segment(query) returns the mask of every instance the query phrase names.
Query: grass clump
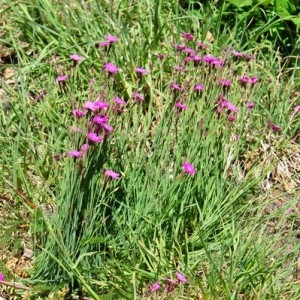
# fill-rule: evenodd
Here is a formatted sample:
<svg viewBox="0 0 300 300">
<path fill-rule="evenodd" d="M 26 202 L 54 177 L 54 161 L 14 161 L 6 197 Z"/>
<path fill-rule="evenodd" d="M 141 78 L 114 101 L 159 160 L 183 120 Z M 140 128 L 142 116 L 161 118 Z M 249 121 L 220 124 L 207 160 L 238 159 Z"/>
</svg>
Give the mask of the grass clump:
<svg viewBox="0 0 300 300">
<path fill-rule="evenodd" d="M 168 298 L 173 299 L 278 299 L 282 297 L 294 298 L 294 282 L 297 247 L 295 243 L 284 244 L 282 225 L 295 220 L 294 210 L 288 211 L 296 200 L 295 182 L 299 180 L 296 175 L 288 182 L 287 194 L 279 193 L 283 205 L 266 214 L 269 202 L 274 202 L 269 186 L 274 183 L 274 167 L 284 160 L 297 139 L 299 120 L 297 100 L 285 85 L 293 87 L 295 77 L 292 71 L 288 81 L 282 74 L 280 56 L 269 48 L 263 51 L 259 47 L 244 51 L 234 48 L 234 42 L 219 34 L 208 40 L 206 32 L 199 30 L 199 23 L 204 27 L 206 21 L 187 16 L 175 4 L 170 11 L 171 3 L 141 1 L 130 6 L 128 1 L 116 1 L 110 4 L 91 2 L 85 4 L 75 1 L 68 4 L 49 1 L 21 2 L 9 8 L 10 14 L 22 31 L 19 37 L 11 36 L 6 39 L 13 45 L 25 40 L 33 49 L 29 56 L 22 47 L 17 50 L 18 64 L 15 70 L 16 86 L 5 85 L 4 89 L 10 97 L 10 110 L 1 114 L 3 142 L 2 171 L 6 190 L 12 189 L 32 210 L 32 234 L 36 257 L 31 284 L 48 284 L 52 289 L 68 286 L 69 293 L 87 294 L 95 299 L 118 297 L 122 299 Z M 291 227 L 284 235 L 293 236 Z M 278 231 L 271 226 L 275 219 Z M 288 253 L 288 263 L 282 253 Z M 51 212 L 45 204 L 53 206 Z"/>
</svg>

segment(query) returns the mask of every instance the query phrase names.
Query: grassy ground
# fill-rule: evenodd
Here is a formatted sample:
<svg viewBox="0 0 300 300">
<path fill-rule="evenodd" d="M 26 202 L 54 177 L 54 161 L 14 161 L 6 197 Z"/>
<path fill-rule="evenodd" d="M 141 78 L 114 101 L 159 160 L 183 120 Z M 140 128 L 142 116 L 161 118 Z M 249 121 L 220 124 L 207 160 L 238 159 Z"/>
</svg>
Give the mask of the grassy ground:
<svg viewBox="0 0 300 300">
<path fill-rule="evenodd" d="M 225 28 L 217 12 L 204 8 L 196 11 L 182 10 L 176 1 L 74 1 L 67 3 L 60 1 L 17 1 L 13 4 L 2 0 L 0 37 L 1 99 L 1 127 L 0 146 L 2 151 L 0 196 L 0 272 L 5 275 L 0 292 L 1 297 L 32 299 L 57 299 L 83 297 L 104 299 L 299 299 L 299 188 L 300 178 L 299 115 L 299 65 L 286 68 L 286 61 L 269 44 L 247 43 L 247 50 L 239 42 L 239 35 L 246 27 Z M 110 35 L 119 38 L 113 42 Z"/>
</svg>

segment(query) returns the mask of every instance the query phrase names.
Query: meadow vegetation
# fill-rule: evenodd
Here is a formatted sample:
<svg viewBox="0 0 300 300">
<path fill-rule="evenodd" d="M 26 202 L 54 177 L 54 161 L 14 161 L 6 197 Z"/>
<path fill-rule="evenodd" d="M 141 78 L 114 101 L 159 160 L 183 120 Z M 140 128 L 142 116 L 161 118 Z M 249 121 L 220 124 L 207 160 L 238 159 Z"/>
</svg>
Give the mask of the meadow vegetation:
<svg viewBox="0 0 300 300">
<path fill-rule="evenodd" d="M 288 58 L 276 45 L 277 40 L 264 41 L 258 33 L 262 25 L 248 31 L 249 19 L 243 18 L 227 21 L 226 7 L 217 3 L 179 5 L 178 1 L 145 0 L 87 1 L 22 0 L 11 2 L 2 0 L 0 12 L 3 17 L 0 31 L 1 57 L 1 130 L 0 142 L 1 152 L 0 193 L 1 197 L 0 238 L 1 294 L 20 299 L 71 299 L 89 297 L 93 299 L 299 299 L 300 266 L 299 255 L 299 205 L 300 161 L 299 131 L 300 119 L 300 93 L 299 58 L 295 52 Z M 33 252 L 20 273 L 7 262 L 21 257 L 25 247 Z M 5 289 L 7 281 L 23 284 L 20 288 Z M 293 37 L 293 49 L 297 49 L 299 40 Z"/>
</svg>

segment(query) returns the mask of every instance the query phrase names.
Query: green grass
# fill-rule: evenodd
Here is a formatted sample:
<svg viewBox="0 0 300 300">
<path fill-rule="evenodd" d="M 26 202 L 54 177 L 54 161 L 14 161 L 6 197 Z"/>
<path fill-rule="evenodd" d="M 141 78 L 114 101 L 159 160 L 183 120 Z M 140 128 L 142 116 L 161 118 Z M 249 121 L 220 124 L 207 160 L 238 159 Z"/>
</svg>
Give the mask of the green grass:
<svg viewBox="0 0 300 300">
<path fill-rule="evenodd" d="M 9 18 L 0 41 L 16 51 L 17 64 L 0 65 L 3 70 L 10 66 L 14 71 L 15 84 L 0 81 L 9 101 L 9 108 L 1 110 L 1 190 L 31 212 L 30 236 L 35 254 L 34 267 L 25 284 L 33 287 L 31 298 L 44 291 L 59 291 L 67 287 L 70 294 L 82 293 L 96 299 L 297 299 L 296 269 L 299 249 L 296 238 L 298 173 L 291 163 L 299 158 L 298 133 L 300 117 L 292 111 L 300 102 L 295 93 L 297 68 L 286 70 L 280 56 L 269 45 L 257 44 L 251 49 L 242 49 L 234 35 L 238 28 L 229 35 L 220 31 L 220 16 L 198 17 L 181 9 L 175 1 L 114 1 L 64 2 L 62 1 L 18 1 L 13 5 L 6 1 L 2 12 Z M 108 123 L 115 129 L 100 144 L 92 144 L 83 158 L 70 158 L 69 151 L 78 149 L 87 142 L 86 133 L 93 130 L 88 123 L 96 113 L 91 112 L 79 120 L 73 116 L 72 109 L 83 109 L 84 102 L 97 100 L 109 102 L 110 108 L 100 113 L 110 116 Z M 183 43 L 181 32 L 192 32 L 196 39 L 185 43 L 191 48 L 196 48 L 196 41 L 206 42 L 207 48 L 198 52 L 201 57 L 207 54 L 227 60 L 222 68 L 188 62 L 183 73 L 174 67 L 184 64 L 184 55 L 175 50 L 174 45 Z M 221 93 L 238 108 L 238 113 L 230 112 L 236 119 L 229 122 L 227 108 L 217 115 L 218 100 Z M 169 294 L 165 289 L 165 277 L 175 278 L 175 271 L 185 274 L 189 284 L 180 284 Z M 121 40 L 107 49 L 94 46 L 108 34 L 117 36 Z M 253 55 L 256 59 L 247 61 L 234 58 L 229 47 Z M 245 75 L 259 78 L 257 85 L 243 87 L 238 79 Z M 127 102 L 123 113 L 116 113 L 113 96 L 119 96 Z M 106 62 L 114 63 L 121 70 L 111 77 L 102 67 Z M 196 175 L 185 174 L 182 167 L 183 162 L 191 162 L 196 169 Z M 86 58 L 75 67 L 69 56 L 76 53 Z M 110 179 L 103 173 L 109 169 L 119 173 L 120 180 Z M 229 79 L 233 82 L 227 91 L 219 85 L 220 79 Z M 149 73 L 140 77 L 134 72 L 134 67 L 145 67 Z M 145 101 L 134 101 L 133 94 L 136 90 L 143 95 Z M 161 288 L 158 292 L 149 293 L 154 282 L 160 282 Z M 56 76 L 69 75 L 65 83 L 56 83 Z M 204 84 L 204 90 L 197 93 L 192 89 L 195 84 Z M 187 105 L 187 110 L 180 110 L 173 105 L 177 102 Z M 182 88 L 179 92 L 170 87 L 172 83 L 180 84 Z M 55 206 L 55 214 L 44 210 L 47 205 Z M 280 126 L 281 132 L 272 131 L 270 123 Z M 251 111 L 246 106 L 250 100 L 256 105 Z M 161 62 L 156 55 L 161 53 L 167 56 Z M 83 133 L 74 132 L 71 127 L 82 128 Z M 213 40 L 205 40 L 208 32 L 212 34 Z M 282 204 L 270 209 L 278 201 Z M 103 137 L 105 130 L 97 133 Z"/>
</svg>

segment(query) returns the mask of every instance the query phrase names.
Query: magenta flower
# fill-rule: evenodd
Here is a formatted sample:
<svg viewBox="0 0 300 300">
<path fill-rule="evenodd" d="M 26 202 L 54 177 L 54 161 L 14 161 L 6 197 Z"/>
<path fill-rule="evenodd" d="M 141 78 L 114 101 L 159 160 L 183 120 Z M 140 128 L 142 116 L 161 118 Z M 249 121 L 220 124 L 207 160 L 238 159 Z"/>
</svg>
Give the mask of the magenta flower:
<svg viewBox="0 0 300 300">
<path fill-rule="evenodd" d="M 245 85 L 250 82 L 250 80 L 248 76 L 243 76 L 239 78 L 240 83 L 243 85 Z"/>
<path fill-rule="evenodd" d="M 193 40 L 194 38 L 194 37 L 191 33 L 183 32 L 182 31 L 181 35 L 184 39 L 189 40 Z"/>
<path fill-rule="evenodd" d="M 136 67 L 135 70 L 135 72 L 140 74 L 145 75 L 148 73 L 146 69 L 144 68 Z"/>
<path fill-rule="evenodd" d="M 231 81 L 228 79 L 221 79 L 220 81 L 220 85 L 225 87 L 229 87 L 231 85 Z"/>
<path fill-rule="evenodd" d="M 281 129 L 278 125 L 271 123 L 269 125 L 272 130 L 276 132 L 280 132 L 281 130 Z"/>
<path fill-rule="evenodd" d="M 185 72 L 186 70 L 187 69 L 183 66 L 178 65 L 180 66 L 175 66 L 174 69 L 180 72 Z M 180 87 L 178 84 L 177 86 L 180 88 Z M 172 88 L 172 85 L 171 86 Z"/>
<path fill-rule="evenodd" d="M 184 50 L 186 47 L 185 45 L 181 45 L 175 44 L 174 47 L 176 50 L 180 52 Z"/>
<path fill-rule="evenodd" d="M 179 102 L 176 102 L 175 105 L 176 107 L 182 109 L 182 110 L 186 110 L 187 108 L 187 106 Z"/>
<path fill-rule="evenodd" d="M 175 83 L 171 83 L 171 85 L 170 85 L 172 89 L 177 90 L 179 90 L 180 91 L 181 89 L 180 85 Z"/>
<path fill-rule="evenodd" d="M 221 68 L 223 65 L 224 61 L 215 57 L 211 55 L 203 55 L 205 56 L 201 59 L 206 63 L 206 65 L 210 66 L 208 65 L 214 65 L 218 68 Z"/>
<path fill-rule="evenodd" d="M 221 68 L 223 67 L 224 61 L 220 59 L 215 59 L 217 60 L 213 60 L 211 63 L 211 65 L 213 65 L 220 69 Z"/>
<path fill-rule="evenodd" d="M 299 112 L 300 110 L 300 106 L 296 106 L 294 109 L 294 112 L 295 114 Z"/>
<path fill-rule="evenodd" d="M 94 106 L 103 110 L 107 109 L 108 107 L 109 109 L 109 103 L 102 101 L 96 101 L 95 103 L 94 101 Z"/>
<path fill-rule="evenodd" d="M 102 127 L 104 127 L 107 131 L 112 132 L 114 130 L 112 126 L 106 123 L 102 123 L 102 125 L 101 123 Z"/>
<path fill-rule="evenodd" d="M 116 96 L 113 98 L 113 99 L 117 105 L 126 105 L 126 102 L 120 98 Z"/>
<path fill-rule="evenodd" d="M 90 146 L 91 145 L 85 144 L 84 143 L 81 147 L 80 152 L 83 154 L 87 152 L 89 150 Z"/>
<path fill-rule="evenodd" d="M 135 100 L 140 101 L 144 101 L 144 97 L 140 94 L 137 92 L 133 92 L 133 98 L 135 98 Z"/>
<path fill-rule="evenodd" d="M 54 160 L 56 160 L 56 161 L 60 161 L 61 158 L 59 154 L 55 154 L 53 155 Z M 0 282 L 1 282 L 1 278 L 0 278 Z M 1 277 L 1 275 L 0 276 Z M 1 273 L 0 273 L 1 274 Z"/>
<path fill-rule="evenodd" d="M 179 283 L 177 281 L 166 276 L 165 279 L 167 282 L 168 283 L 173 285 L 177 285 Z"/>
<path fill-rule="evenodd" d="M 85 114 L 85 112 L 77 109 L 74 109 L 72 112 L 73 114 L 76 118 L 80 118 L 84 116 Z"/>
<path fill-rule="evenodd" d="M 241 53 L 237 51 L 233 50 L 232 51 L 233 56 L 246 59 L 246 60 L 250 60 L 254 59 L 254 57 L 246 53 Z"/>
<path fill-rule="evenodd" d="M 199 63 L 198 62 L 202 61 L 202 57 L 201 57 L 197 55 L 192 55 L 190 56 L 191 60 L 195 63 Z"/>
<path fill-rule="evenodd" d="M 111 43 L 108 41 L 102 41 L 98 43 L 98 46 L 101 47 L 106 47 L 110 46 Z"/>
<path fill-rule="evenodd" d="M 163 60 L 166 56 L 166 55 L 160 53 L 156 55 L 159 60 Z"/>
<path fill-rule="evenodd" d="M 183 283 L 187 283 L 188 281 L 184 275 L 178 272 L 175 273 L 177 278 L 179 282 Z"/>
<path fill-rule="evenodd" d="M 201 49 L 205 49 L 206 47 L 206 45 L 205 44 L 201 42 L 198 42 L 196 43 L 199 48 Z"/>
<path fill-rule="evenodd" d="M 252 77 L 251 76 L 250 81 L 252 85 L 256 84 L 259 80 L 257 77 Z"/>
<path fill-rule="evenodd" d="M 228 117 L 228 121 L 232 122 L 237 118 L 233 115 L 229 115 Z"/>
<path fill-rule="evenodd" d="M 97 124 L 101 125 L 105 123 L 107 123 L 108 119 L 108 116 L 104 115 L 97 115 L 93 118 L 93 122 Z"/>
<path fill-rule="evenodd" d="M 106 41 L 110 43 L 111 44 L 118 42 L 120 39 L 118 37 L 110 35 L 105 35 L 105 37 Z"/>
<path fill-rule="evenodd" d="M 158 291 L 160 288 L 160 284 L 161 283 L 157 282 L 153 284 L 150 291 L 152 293 Z"/>
<path fill-rule="evenodd" d="M 190 175 L 194 175 L 196 172 L 195 168 L 194 167 L 191 163 L 185 162 L 183 164 L 183 168 L 184 172 L 190 174 Z"/>
<path fill-rule="evenodd" d="M 90 132 L 87 134 L 87 138 L 91 141 L 97 143 L 101 143 L 103 140 L 103 138 L 99 136 L 95 133 L 94 132 Z"/>
<path fill-rule="evenodd" d="M 2 273 L 0 273 L 0 282 L 4 281 L 5 275 Z"/>
<path fill-rule="evenodd" d="M 95 111 L 97 108 L 94 103 L 90 101 L 86 101 L 84 104 L 84 107 L 86 110 Z"/>
<path fill-rule="evenodd" d="M 255 106 L 256 105 L 252 102 L 250 100 L 247 104 L 248 109 L 250 110 L 254 108 Z"/>
<path fill-rule="evenodd" d="M 191 55 L 195 53 L 195 50 L 187 47 L 185 47 L 182 51 L 186 53 Z"/>
<path fill-rule="evenodd" d="M 59 75 L 56 79 L 57 82 L 63 82 L 67 80 L 68 79 L 68 75 Z"/>
<path fill-rule="evenodd" d="M 76 54 L 72 54 L 71 56 L 70 54 L 70 57 L 73 61 L 78 62 L 80 62 L 84 60 L 84 57 L 81 56 Z"/>
<path fill-rule="evenodd" d="M 204 86 L 201 84 L 197 84 L 195 85 L 194 86 L 194 91 L 199 91 L 203 90 Z"/>
<path fill-rule="evenodd" d="M 226 106 L 228 110 L 232 112 L 238 113 L 238 109 L 235 105 L 228 101 L 226 101 L 225 106 L 225 108 Z"/>
<path fill-rule="evenodd" d="M 204 55 L 202 59 L 204 59 L 202 60 L 208 64 L 210 64 L 215 60 L 217 60 L 217 58 L 211 55 Z"/>
<path fill-rule="evenodd" d="M 119 68 L 117 68 L 117 66 L 115 64 L 111 63 L 106 63 L 105 62 L 104 67 L 110 74 L 115 74 L 119 72 Z"/>
<path fill-rule="evenodd" d="M 75 150 L 71 151 L 67 154 L 72 157 L 77 158 L 81 157 L 82 155 L 81 151 Z"/>
<path fill-rule="evenodd" d="M 120 174 L 115 172 L 111 170 L 106 170 L 104 174 L 106 176 L 110 177 L 114 179 L 120 179 Z"/>
<path fill-rule="evenodd" d="M 233 50 L 232 53 L 235 57 L 243 57 L 243 54 L 237 51 Z"/>
<path fill-rule="evenodd" d="M 169 277 L 165 277 L 165 279 L 167 283 L 165 287 L 165 288 L 167 291 L 168 292 L 172 292 L 177 285 L 178 285 L 178 281 L 170 278 Z"/>
</svg>

